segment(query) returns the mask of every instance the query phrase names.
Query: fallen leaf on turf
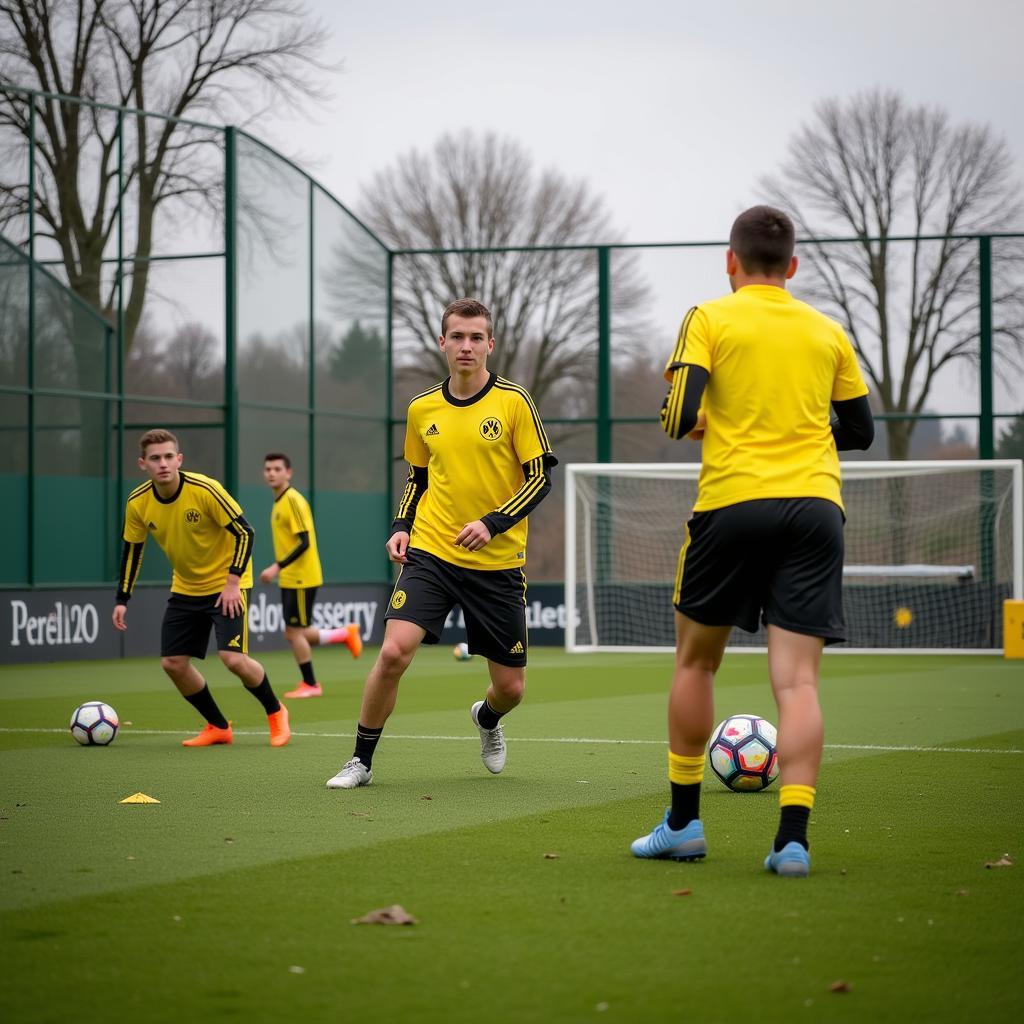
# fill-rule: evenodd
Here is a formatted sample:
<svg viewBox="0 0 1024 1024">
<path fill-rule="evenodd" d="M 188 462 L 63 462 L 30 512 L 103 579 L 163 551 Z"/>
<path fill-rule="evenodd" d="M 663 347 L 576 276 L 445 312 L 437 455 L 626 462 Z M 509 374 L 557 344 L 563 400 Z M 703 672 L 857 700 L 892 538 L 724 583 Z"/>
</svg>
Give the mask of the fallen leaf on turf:
<svg viewBox="0 0 1024 1024">
<path fill-rule="evenodd" d="M 290 973 L 297 974 L 305 974 L 305 968 L 301 966 L 295 965 L 291 965 L 288 969 Z"/>
<path fill-rule="evenodd" d="M 134 855 L 129 854 L 126 859 L 129 861 L 133 861 L 136 859 Z"/>
<path fill-rule="evenodd" d="M 372 911 L 360 918 L 352 919 L 352 924 L 414 925 L 418 923 L 417 919 L 408 913 L 401 905 L 396 904 L 389 907 Z"/>
<path fill-rule="evenodd" d="M 349 811 L 351 816 L 363 817 L 370 818 L 370 812 L 358 811 Z"/>
<path fill-rule="evenodd" d="M 1009 867 L 1014 865 L 1008 854 L 1004 854 L 998 861 L 988 862 L 984 865 L 987 868 Z"/>
<path fill-rule="evenodd" d="M 961 896 L 965 896 L 969 895 L 969 889 L 962 889 L 957 891 L 956 895 Z"/>
<path fill-rule="evenodd" d="M 544 859 L 548 859 L 551 860 L 555 859 L 559 859 L 560 855 L 555 852 L 548 852 L 544 854 Z"/>
<path fill-rule="evenodd" d="M 673 895 L 680 896 L 686 896 L 691 895 L 692 891 L 688 888 L 673 890 Z"/>
<path fill-rule="evenodd" d="M 852 986 L 847 981 L 838 980 L 830 984 L 829 991 L 835 993 L 846 993 L 851 991 Z"/>
<path fill-rule="evenodd" d="M 433 799 L 433 797 L 428 795 L 425 795 L 420 798 L 423 800 L 427 800 L 429 801 Z"/>
<path fill-rule="evenodd" d="M 229 844 L 234 844 L 235 840 L 234 838 L 230 837 L 225 837 L 224 843 Z"/>
</svg>

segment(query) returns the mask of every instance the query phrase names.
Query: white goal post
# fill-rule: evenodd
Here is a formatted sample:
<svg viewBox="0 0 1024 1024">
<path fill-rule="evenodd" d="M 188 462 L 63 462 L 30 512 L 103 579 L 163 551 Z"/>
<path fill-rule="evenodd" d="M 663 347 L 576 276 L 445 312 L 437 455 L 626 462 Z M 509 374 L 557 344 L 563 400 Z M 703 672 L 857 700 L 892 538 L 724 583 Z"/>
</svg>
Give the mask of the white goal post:
<svg viewBox="0 0 1024 1024">
<path fill-rule="evenodd" d="M 1021 460 L 851 461 L 842 462 L 843 500 L 846 507 L 844 601 L 848 640 L 827 650 L 890 652 L 996 653 L 1002 650 L 1003 602 L 1024 599 L 1024 477 Z M 670 651 L 674 648 L 674 617 L 671 596 L 683 529 L 696 497 L 700 464 L 577 463 L 566 465 L 565 546 L 566 649 L 571 652 Z M 730 649 L 764 649 L 765 634 L 733 630 Z"/>
</svg>

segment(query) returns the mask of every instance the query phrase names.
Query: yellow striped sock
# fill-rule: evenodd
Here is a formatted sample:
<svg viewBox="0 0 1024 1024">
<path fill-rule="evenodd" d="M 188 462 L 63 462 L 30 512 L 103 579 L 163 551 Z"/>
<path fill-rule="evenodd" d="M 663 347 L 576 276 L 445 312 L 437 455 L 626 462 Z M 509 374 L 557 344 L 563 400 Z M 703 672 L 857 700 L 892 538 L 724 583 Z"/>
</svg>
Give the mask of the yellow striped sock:
<svg viewBox="0 0 1024 1024">
<path fill-rule="evenodd" d="M 668 757 L 668 775 L 670 782 L 684 785 L 699 784 L 703 780 L 705 759 L 703 754 L 695 756 L 685 756 L 675 754 L 669 750 Z"/>
<path fill-rule="evenodd" d="M 809 810 L 813 808 L 816 791 L 815 787 L 803 785 L 782 785 L 780 791 L 779 807 L 794 806 L 805 807 Z"/>
</svg>

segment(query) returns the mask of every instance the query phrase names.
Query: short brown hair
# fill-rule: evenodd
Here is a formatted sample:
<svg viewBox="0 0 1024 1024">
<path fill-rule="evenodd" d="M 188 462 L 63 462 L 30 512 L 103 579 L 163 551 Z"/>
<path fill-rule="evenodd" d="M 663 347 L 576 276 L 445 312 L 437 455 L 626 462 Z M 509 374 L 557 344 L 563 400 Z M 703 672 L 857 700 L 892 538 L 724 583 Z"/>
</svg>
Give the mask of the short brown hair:
<svg viewBox="0 0 1024 1024">
<path fill-rule="evenodd" d="M 139 444 L 141 455 L 144 459 L 148 447 L 152 445 L 173 442 L 177 451 L 181 451 L 177 437 L 173 433 L 161 428 L 155 428 L 144 433 L 140 439 Z"/>
<path fill-rule="evenodd" d="M 264 455 L 264 463 L 271 461 L 282 461 L 287 468 L 291 469 L 291 461 L 288 455 L 281 453 L 274 452 Z"/>
<path fill-rule="evenodd" d="M 493 322 L 490 310 L 476 299 L 464 298 L 452 302 L 446 308 L 442 316 L 441 327 L 441 335 L 445 337 L 449 318 L 453 315 L 465 318 L 485 317 L 487 321 L 487 332 L 489 337 L 493 335 Z"/>
<path fill-rule="evenodd" d="M 759 205 L 748 209 L 737 217 L 730 232 L 729 246 L 747 274 L 785 275 L 793 256 L 795 245 L 795 230 L 792 221 L 784 212 L 766 205 Z"/>
</svg>

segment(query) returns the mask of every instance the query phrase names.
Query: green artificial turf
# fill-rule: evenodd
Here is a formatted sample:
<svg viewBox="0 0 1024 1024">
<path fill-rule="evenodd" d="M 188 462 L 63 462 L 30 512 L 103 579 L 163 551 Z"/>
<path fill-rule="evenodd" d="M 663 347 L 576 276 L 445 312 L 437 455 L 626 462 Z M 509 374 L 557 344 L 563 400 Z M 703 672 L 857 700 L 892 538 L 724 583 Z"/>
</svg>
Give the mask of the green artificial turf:
<svg viewBox="0 0 1024 1024">
<path fill-rule="evenodd" d="M 211 686 L 237 732 L 234 746 L 186 751 L 178 742 L 199 724 L 152 660 L 7 668 L 0 671 L 0 953 L 4 1021 L 126 1020 L 550 1022 L 569 1021 L 962 1021 L 1019 1019 L 1024 1007 L 1019 947 L 1024 910 L 1024 665 L 990 657 L 828 656 L 822 674 L 828 743 L 811 828 L 813 874 L 806 880 L 779 879 L 762 871 L 777 817 L 777 793 L 730 794 L 708 772 L 701 809 L 711 849 L 703 863 L 638 862 L 628 844 L 658 821 L 666 803 L 664 717 L 671 658 L 657 655 L 570 656 L 544 648 L 532 651 L 527 700 L 506 722 L 509 764 L 499 778 L 484 771 L 467 707 L 484 692 L 484 665 L 455 663 L 448 650 L 423 649 L 407 676 L 374 762 L 375 784 L 359 791 L 329 792 L 323 784 L 350 755 L 362 681 L 374 650 L 355 663 L 332 652 L 317 656 L 326 697 L 292 704 L 293 744 L 271 750 L 260 707 L 214 660 L 206 668 Z M 774 716 L 763 655 L 728 655 L 718 678 L 718 711 Z M 65 730 L 74 705 L 90 698 L 111 702 L 125 724 L 111 748 L 80 749 Z M 355 926 L 351 919 L 398 902 L 420 920 L 410 927 Z M 279 693 L 297 677 L 289 655 L 264 659 Z M 119 800 L 141 790 L 161 803 L 123 806 Z M 1007 853 L 1013 866 L 986 869 Z"/>
</svg>

